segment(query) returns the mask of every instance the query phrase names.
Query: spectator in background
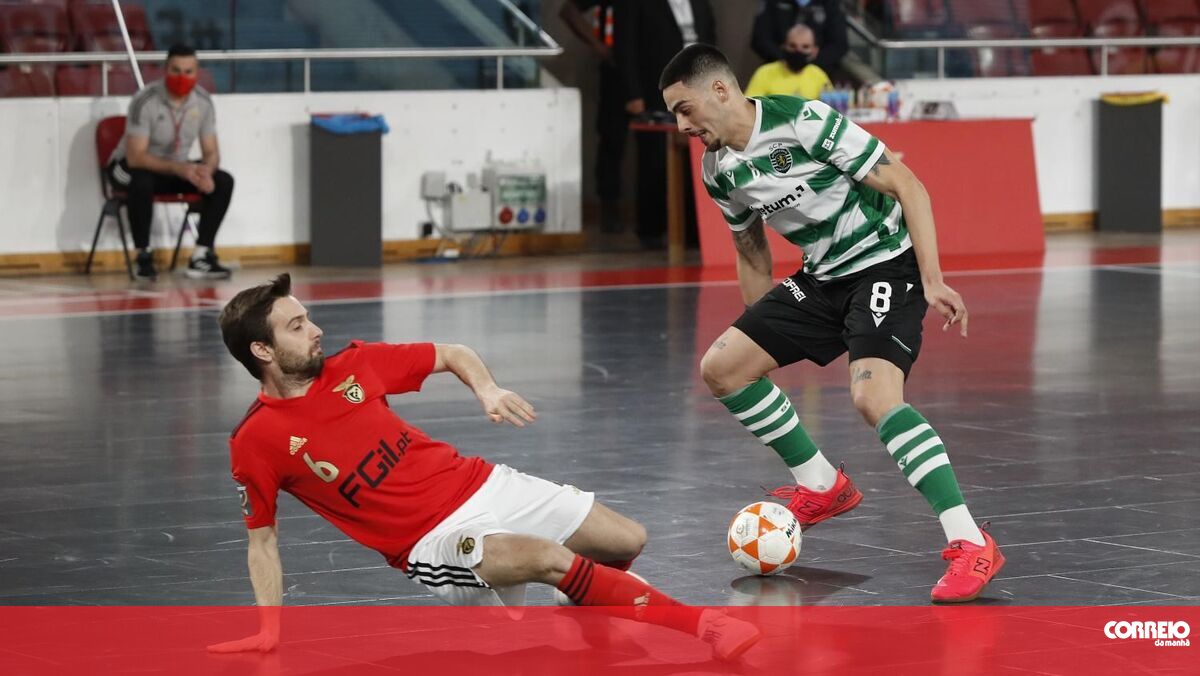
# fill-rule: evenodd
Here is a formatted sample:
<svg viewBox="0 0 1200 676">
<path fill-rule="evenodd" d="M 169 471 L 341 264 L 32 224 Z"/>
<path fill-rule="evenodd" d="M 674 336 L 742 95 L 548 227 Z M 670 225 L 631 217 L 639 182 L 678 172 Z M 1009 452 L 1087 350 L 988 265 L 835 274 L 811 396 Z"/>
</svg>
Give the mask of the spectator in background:
<svg viewBox="0 0 1200 676">
<path fill-rule="evenodd" d="M 828 74 L 834 74 L 849 49 L 846 18 L 839 0 L 765 0 L 754 22 L 751 48 L 767 63 L 783 59 L 782 47 L 792 26 L 803 23 L 811 28 L 821 49 L 814 63 Z"/>
<path fill-rule="evenodd" d="M 209 92 L 197 86 L 198 64 L 195 49 L 177 44 L 168 51 L 164 80 L 148 83 L 130 101 L 125 135 L 109 160 L 108 175 L 113 185 L 127 194 L 126 202 L 133 239 L 138 251 L 135 277 L 152 281 L 157 275 L 150 247 L 150 235 L 154 195 L 164 193 L 199 193 L 203 195 L 196 244 L 186 270 L 187 276 L 200 279 L 224 279 L 230 276 L 229 269 L 221 265 L 213 248 L 215 236 L 230 203 L 234 180 L 230 174 L 219 169 L 219 152 L 215 124 L 215 111 Z M 198 162 L 187 159 L 198 138 L 203 158 Z"/>
<path fill-rule="evenodd" d="M 616 0 L 619 34 L 615 42 L 616 60 L 623 88 L 626 112 L 632 116 L 662 116 L 670 120 L 658 86 L 658 80 L 663 68 L 684 46 L 696 43 L 716 44 L 715 18 L 709 0 Z M 637 234 L 645 249 L 663 249 L 666 224 L 666 135 L 658 133 L 640 133 L 636 135 L 638 157 Z"/>
<path fill-rule="evenodd" d="M 762 65 L 753 75 L 745 91 L 746 96 L 782 95 L 797 96 L 808 99 L 817 99 L 823 90 L 832 86 L 829 76 L 815 63 L 820 51 L 813 32 L 806 24 L 797 24 L 788 31 L 786 40 L 783 45 L 780 60 Z"/>
<path fill-rule="evenodd" d="M 596 189 L 601 208 L 600 219 L 602 232 L 610 233 L 620 231 L 620 210 L 621 168 L 628 131 L 629 117 L 625 110 L 621 81 L 613 53 L 613 47 L 616 36 L 616 13 L 613 0 L 564 0 L 559 15 L 575 35 L 590 48 L 600 61 L 599 96 L 597 111 L 597 127 L 598 139 L 595 169 Z"/>
</svg>

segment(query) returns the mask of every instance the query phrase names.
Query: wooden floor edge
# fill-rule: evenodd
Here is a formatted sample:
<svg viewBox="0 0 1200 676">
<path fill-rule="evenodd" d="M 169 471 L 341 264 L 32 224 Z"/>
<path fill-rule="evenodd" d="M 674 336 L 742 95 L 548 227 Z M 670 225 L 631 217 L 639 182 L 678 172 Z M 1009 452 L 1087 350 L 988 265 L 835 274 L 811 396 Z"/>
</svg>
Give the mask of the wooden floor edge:
<svg viewBox="0 0 1200 676">
<path fill-rule="evenodd" d="M 468 250 L 462 250 L 464 254 L 492 253 L 493 248 L 498 256 L 514 256 L 582 253 L 587 250 L 587 236 L 583 233 L 544 234 L 540 233 L 517 233 L 499 239 L 483 238 Z M 87 259 L 87 252 L 52 252 L 42 253 L 0 254 L 0 277 L 82 273 Z M 217 247 L 222 261 L 237 264 L 243 268 L 290 265 L 307 265 L 310 259 L 310 247 L 308 243 L 270 245 Z M 430 257 L 437 253 L 439 240 L 434 239 L 387 241 L 383 242 L 382 255 L 386 264 Z M 93 264 L 92 273 L 124 273 L 125 265 L 121 251 L 97 251 Z M 155 250 L 156 262 L 161 272 L 169 266 L 172 250 Z M 191 249 L 183 249 L 180 256 L 181 265 L 186 265 L 186 257 Z"/>
<path fill-rule="evenodd" d="M 1044 228 L 1047 233 L 1064 232 L 1089 231 L 1095 230 L 1096 212 L 1051 213 L 1043 215 Z M 1200 227 L 1200 208 L 1185 208 L 1183 209 L 1167 209 L 1162 212 L 1163 229 Z"/>
</svg>

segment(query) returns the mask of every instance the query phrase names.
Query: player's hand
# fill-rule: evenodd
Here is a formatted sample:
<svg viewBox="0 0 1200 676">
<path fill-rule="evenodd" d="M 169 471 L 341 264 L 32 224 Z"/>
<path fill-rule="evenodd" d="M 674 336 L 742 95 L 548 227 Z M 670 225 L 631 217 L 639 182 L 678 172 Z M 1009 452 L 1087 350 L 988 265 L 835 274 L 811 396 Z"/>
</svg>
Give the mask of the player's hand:
<svg viewBox="0 0 1200 676">
<path fill-rule="evenodd" d="M 517 427 L 523 427 L 528 423 L 532 423 L 536 418 L 536 413 L 533 407 L 519 395 L 508 390 L 494 386 L 478 394 L 486 415 L 493 422 L 498 424 L 507 422 Z"/>
<path fill-rule="evenodd" d="M 644 99 L 640 98 L 626 102 L 625 109 L 628 114 L 635 116 L 643 114 L 646 110 Z"/>
<path fill-rule="evenodd" d="M 953 325 L 961 323 L 961 335 L 965 338 L 968 334 L 968 313 L 964 302 L 960 294 L 943 282 L 924 286 L 925 297 L 928 304 L 941 314 L 946 321 L 943 327 L 943 331 L 947 330 Z"/>
<path fill-rule="evenodd" d="M 279 632 L 261 631 L 258 634 L 242 639 L 215 644 L 207 647 L 208 652 L 221 654 L 247 652 L 259 652 L 266 653 L 275 650 L 279 642 Z"/>
</svg>

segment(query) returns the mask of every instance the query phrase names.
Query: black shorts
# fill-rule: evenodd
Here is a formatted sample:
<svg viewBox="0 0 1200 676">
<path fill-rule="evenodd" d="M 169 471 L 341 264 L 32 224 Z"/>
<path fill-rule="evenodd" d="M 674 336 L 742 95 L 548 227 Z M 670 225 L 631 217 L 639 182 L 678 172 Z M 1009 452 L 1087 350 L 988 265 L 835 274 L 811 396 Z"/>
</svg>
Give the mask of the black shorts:
<svg viewBox="0 0 1200 676">
<path fill-rule="evenodd" d="M 767 352 L 782 366 L 807 359 L 823 367 L 849 350 L 851 360 L 873 357 L 884 359 L 900 368 L 907 376 L 920 351 L 922 339 L 922 322 L 927 309 L 915 254 L 911 248 L 899 256 L 856 273 L 826 281 L 820 281 L 800 271 L 787 278 L 751 307 L 733 324 Z"/>
</svg>

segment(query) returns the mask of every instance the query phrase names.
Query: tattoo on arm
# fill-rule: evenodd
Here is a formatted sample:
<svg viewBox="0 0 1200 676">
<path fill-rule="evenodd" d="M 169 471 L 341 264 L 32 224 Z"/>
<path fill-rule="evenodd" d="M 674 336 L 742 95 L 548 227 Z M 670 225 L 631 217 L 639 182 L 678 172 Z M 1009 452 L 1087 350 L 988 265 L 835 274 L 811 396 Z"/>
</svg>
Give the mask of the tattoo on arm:
<svg viewBox="0 0 1200 676">
<path fill-rule="evenodd" d="M 888 157 L 886 150 L 883 155 L 882 154 L 876 163 L 872 168 L 870 172 L 876 175 L 880 175 L 880 165 L 890 165 L 891 161 Z"/>
<path fill-rule="evenodd" d="M 764 227 L 760 220 L 743 230 L 733 232 L 735 246 L 740 256 L 748 261 L 755 262 L 761 260 L 763 252 L 770 250 L 765 234 Z M 770 274 L 770 270 L 766 270 L 767 274 Z"/>
<path fill-rule="evenodd" d="M 852 385 L 863 381 L 872 379 L 872 371 L 868 369 L 861 369 L 855 368 L 852 373 Z"/>
</svg>

